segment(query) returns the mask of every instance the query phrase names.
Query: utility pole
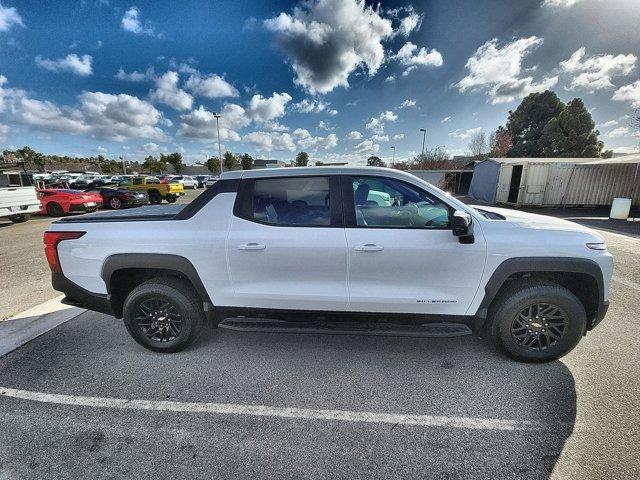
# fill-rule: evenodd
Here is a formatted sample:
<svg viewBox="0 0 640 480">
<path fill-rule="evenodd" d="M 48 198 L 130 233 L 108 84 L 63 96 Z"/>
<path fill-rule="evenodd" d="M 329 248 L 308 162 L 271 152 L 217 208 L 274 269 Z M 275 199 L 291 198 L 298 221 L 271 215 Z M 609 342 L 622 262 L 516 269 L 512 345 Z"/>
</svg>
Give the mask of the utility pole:
<svg viewBox="0 0 640 480">
<path fill-rule="evenodd" d="M 425 147 L 426 135 L 426 129 L 422 128 L 420 128 L 420 132 L 423 132 L 422 152 L 422 156 L 424 156 Z"/>
<path fill-rule="evenodd" d="M 120 158 L 122 165 L 123 170 L 123 174 L 126 175 L 126 166 L 124 158 L 124 156 L 120 156 L 119 158 Z"/>
<path fill-rule="evenodd" d="M 219 119 L 223 116 L 219 114 L 215 112 L 214 111 L 213 115 L 216 120 L 217 130 L 217 136 L 219 153 L 220 173 L 221 175 L 223 172 L 223 160 L 221 152 L 220 136 L 219 123 Z"/>
<path fill-rule="evenodd" d="M 394 146 L 389 147 L 393 150 L 392 163 L 392 168 L 394 167 L 395 161 L 395 153 L 396 147 Z"/>
</svg>

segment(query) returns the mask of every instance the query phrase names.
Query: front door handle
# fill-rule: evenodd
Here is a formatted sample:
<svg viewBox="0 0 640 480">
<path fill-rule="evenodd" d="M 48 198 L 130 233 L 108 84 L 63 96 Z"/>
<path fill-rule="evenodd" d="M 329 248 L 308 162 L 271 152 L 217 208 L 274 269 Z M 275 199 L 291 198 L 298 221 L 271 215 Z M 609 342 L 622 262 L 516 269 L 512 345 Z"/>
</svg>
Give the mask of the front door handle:
<svg viewBox="0 0 640 480">
<path fill-rule="evenodd" d="M 247 243 L 238 245 L 238 249 L 241 250 L 263 250 L 267 247 L 265 245 L 254 242 L 251 242 Z"/>
<path fill-rule="evenodd" d="M 356 251 L 365 252 L 374 252 L 381 251 L 385 248 L 384 247 L 379 245 L 373 244 L 368 243 L 363 245 L 357 246 L 355 248 Z"/>
</svg>

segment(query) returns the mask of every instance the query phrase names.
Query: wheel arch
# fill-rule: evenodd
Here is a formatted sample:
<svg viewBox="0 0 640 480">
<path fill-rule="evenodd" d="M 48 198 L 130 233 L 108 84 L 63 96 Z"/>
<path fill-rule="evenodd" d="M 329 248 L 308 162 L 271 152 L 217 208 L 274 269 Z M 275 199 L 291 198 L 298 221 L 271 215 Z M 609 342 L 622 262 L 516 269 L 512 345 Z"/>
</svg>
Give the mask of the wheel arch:
<svg viewBox="0 0 640 480">
<path fill-rule="evenodd" d="M 144 281 L 158 277 L 178 277 L 190 284 L 201 299 L 204 311 L 208 313 L 213 310 L 213 305 L 206 289 L 197 271 L 191 262 L 183 256 L 167 254 L 139 253 L 137 254 L 115 254 L 106 258 L 102 266 L 101 277 L 105 283 L 112 308 L 116 317 L 121 317 L 124 301 L 131 290 Z"/>
<path fill-rule="evenodd" d="M 502 290 L 511 286 L 513 281 L 539 279 L 553 282 L 566 288 L 578 297 L 583 304 L 587 315 L 587 328 L 592 329 L 604 314 L 601 310 L 606 310 L 604 299 L 604 281 L 601 269 L 595 261 L 583 258 L 563 257 L 520 257 L 506 260 L 498 266 L 485 286 L 485 294 L 475 316 L 479 321 L 481 329 L 486 325 L 489 309 Z"/>
</svg>

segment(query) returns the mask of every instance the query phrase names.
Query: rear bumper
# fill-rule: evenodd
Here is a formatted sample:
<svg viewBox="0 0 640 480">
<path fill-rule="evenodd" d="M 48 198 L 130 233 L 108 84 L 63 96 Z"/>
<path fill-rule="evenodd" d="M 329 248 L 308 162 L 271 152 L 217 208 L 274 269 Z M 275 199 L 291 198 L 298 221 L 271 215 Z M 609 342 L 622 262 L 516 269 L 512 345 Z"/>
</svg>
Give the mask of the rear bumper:
<svg viewBox="0 0 640 480">
<path fill-rule="evenodd" d="M 82 202 L 84 203 L 70 204 L 69 207 L 69 212 L 75 212 L 84 211 L 95 210 L 101 207 L 103 203 L 99 202 L 92 202 L 96 204 L 94 205 L 89 205 L 90 202 Z"/>
<path fill-rule="evenodd" d="M 20 205 L 14 205 L 10 207 L 0 207 L 0 217 L 8 217 L 16 215 L 36 213 L 40 212 L 40 203 Z"/>
<path fill-rule="evenodd" d="M 52 285 L 55 290 L 64 293 L 65 297 L 62 302 L 66 304 L 81 307 L 90 310 L 110 315 L 114 315 L 110 300 L 110 296 L 105 294 L 99 294 L 88 291 L 67 279 L 63 274 L 56 273 L 52 273 Z"/>
</svg>

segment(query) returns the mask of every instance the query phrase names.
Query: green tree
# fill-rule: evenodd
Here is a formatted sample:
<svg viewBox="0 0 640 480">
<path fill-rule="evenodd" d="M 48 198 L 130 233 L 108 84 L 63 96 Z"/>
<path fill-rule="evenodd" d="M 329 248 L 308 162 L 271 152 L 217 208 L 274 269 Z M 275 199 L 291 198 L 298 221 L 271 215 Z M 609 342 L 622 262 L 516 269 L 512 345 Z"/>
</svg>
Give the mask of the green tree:
<svg viewBox="0 0 640 480">
<path fill-rule="evenodd" d="M 180 174 L 184 170 L 185 166 L 182 155 L 178 152 L 175 152 L 167 155 L 161 154 L 160 158 L 160 162 L 165 162 L 165 165 L 170 164 L 173 168 L 173 169 L 176 174 Z"/>
<path fill-rule="evenodd" d="M 594 130 L 595 124 L 590 114 L 579 97 L 569 102 L 556 118 L 549 120 L 543 130 L 539 143 L 542 148 L 542 157 L 589 158 L 599 157 L 603 148 L 603 142 L 598 140 L 598 131 Z"/>
<path fill-rule="evenodd" d="M 225 171 L 234 170 L 238 168 L 238 160 L 236 155 L 231 152 L 227 151 L 226 151 L 223 156 L 223 162 Z"/>
<path fill-rule="evenodd" d="M 376 156 L 370 156 L 367 160 L 367 166 L 378 167 L 386 167 L 385 163 L 380 157 Z"/>
<path fill-rule="evenodd" d="M 21 158 L 23 162 L 31 168 L 37 168 L 41 172 L 43 171 L 47 161 L 47 157 L 40 153 L 33 150 L 29 146 L 24 146 L 23 148 L 16 151 L 17 156 Z"/>
<path fill-rule="evenodd" d="M 308 165 L 309 160 L 309 156 L 307 152 L 303 151 L 302 151 L 297 154 L 297 155 L 295 159 L 295 165 L 298 167 L 304 167 Z"/>
<path fill-rule="evenodd" d="M 315 162 L 315 166 L 322 166 L 324 165 L 323 162 L 318 160 L 318 161 Z"/>
<path fill-rule="evenodd" d="M 533 93 L 524 98 L 515 111 L 510 111 L 506 127 L 512 139 L 513 144 L 508 154 L 509 157 L 543 157 L 543 148 L 540 142 L 544 128 L 551 119 L 558 117 L 564 108 L 563 104 L 554 92 L 548 90 L 540 93 Z"/>
<path fill-rule="evenodd" d="M 167 164 L 166 160 L 162 156 L 160 160 L 153 156 L 149 156 L 145 158 L 145 159 L 142 165 L 143 168 L 151 173 L 158 174 L 156 173 L 161 173 L 166 170 Z"/>
<path fill-rule="evenodd" d="M 220 161 L 218 157 L 212 157 L 207 159 L 206 164 L 208 171 L 212 173 L 213 174 L 219 174 L 220 172 Z"/>
<path fill-rule="evenodd" d="M 244 153 L 240 158 L 240 162 L 242 170 L 248 170 L 252 169 L 253 165 L 253 158 L 250 154 L 246 153 Z"/>
</svg>

